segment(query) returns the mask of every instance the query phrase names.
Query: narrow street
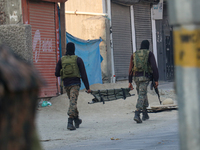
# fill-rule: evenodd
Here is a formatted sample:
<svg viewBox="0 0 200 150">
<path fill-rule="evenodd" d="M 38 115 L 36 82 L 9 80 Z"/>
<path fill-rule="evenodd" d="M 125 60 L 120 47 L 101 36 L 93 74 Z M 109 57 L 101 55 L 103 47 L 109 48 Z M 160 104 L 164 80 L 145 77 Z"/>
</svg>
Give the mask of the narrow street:
<svg viewBox="0 0 200 150">
<path fill-rule="evenodd" d="M 165 126 L 163 126 L 159 128 L 157 127 L 156 129 L 147 131 L 141 131 L 140 133 L 133 135 L 127 134 L 123 135 L 119 135 L 116 137 L 120 137 L 120 140 L 111 140 L 103 138 L 103 139 L 92 140 L 88 140 L 63 146 L 64 147 L 49 149 L 50 150 L 178 150 L 179 148 L 179 141 L 177 129 L 177 120 L 171 120 L 171 122 L 170 123 L 166 123 Z"/>
<path fill-rule="evenodd" d="M 179 150 L 178 125 L 178 110 L 165 111 L 154 113 L 149 113 L 150 119 L 138 125 L 133 119 L 135 106 L 138 95 L 129 97 L 125 100 L 120 99 L 115 101 L 107 102 L 104 104 L 100 103 L 94 104 L 87 104 L 94 97 L 90 94 L 88 94 L 81 90 L 80 92 L 78 103 L 78 108 L 80 113 L 80 117 L 83 121 L 80 127 L 74 131 L 67 130 L 67 116 L 68 100 L 66 94 L 51 99 L 52 106 L 40 108 L 37 114 L 37 125 L 41 143 L 44 150 L 105 150 L 121 150 L 125 149 L 140 150 Z M 169 97 L 173 97 L 172 86 L 173 84 L 162 83 L 160 86 L 161 101 Z M 94 89 L 115 88 L 126 87 L 127 83 L 123 83 L 95 85 L 90 88 Z M 150 90 L 148 94 L 149 101 L 151 106 L 160 105 L 157 96 Z M 135 88 L 130 94 L 136 94 Z"/>
<path fill-rule="evenodd" d="M 200 150 L 200 43 L 200 0 L 0 0 L 0 137 L 0 150 L 113 150 Z M 142 116 L 148 120 L 141 122 Z"/>
</svg>

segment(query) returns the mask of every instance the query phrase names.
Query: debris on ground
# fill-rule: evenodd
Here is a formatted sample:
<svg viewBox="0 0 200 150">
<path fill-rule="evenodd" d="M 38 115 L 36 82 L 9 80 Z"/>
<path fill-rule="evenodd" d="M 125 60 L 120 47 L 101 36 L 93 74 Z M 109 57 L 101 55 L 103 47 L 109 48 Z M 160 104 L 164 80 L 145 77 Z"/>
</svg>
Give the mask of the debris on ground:
<svg viewBox="0 0 200 150">
<path fill-rule="evenodd" d="M 43 101 L 41 105 L 42 107 L 51 106 L 52 105 L 51 102 L 45 101 Z"/>
<path fill-rule="evenodd" d="M 162 103 L 162 105 L 167 105 L 174 104 L 174 101 L 170 98 L 165 99 Z"/>
<path fill-rule="evenodd" d="M 113 140 L 119 140 L 121 139 L 117 138 L 116 138 L 113 137 L 109 139 Z"/>
<path fill-rule="evenodd" d="M 175 104 L 171 104 L 167 105 L 158 105 L 152 106 L 149 108 L 147 108 L 148 113 L 161 112 L 162 111 L 177 110 L 178 108 L 179 107 Z"/>
</svg>

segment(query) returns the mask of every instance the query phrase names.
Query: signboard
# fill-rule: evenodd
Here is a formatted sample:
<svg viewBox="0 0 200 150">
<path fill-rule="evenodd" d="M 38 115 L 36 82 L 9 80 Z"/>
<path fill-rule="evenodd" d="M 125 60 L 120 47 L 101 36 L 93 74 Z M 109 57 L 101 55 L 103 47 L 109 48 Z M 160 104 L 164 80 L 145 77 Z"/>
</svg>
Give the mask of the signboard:
<svg viewBox="0 0 200 150">
<path fill-rule="evenodd" d="M 163 0 L 159 0 L 161 1 L 156 5 L 153 5 L 152 9 L 153 11 L 152 12 L 153 18 L 154 20 L 158 20 L 163 19 Z"/>
</svg>

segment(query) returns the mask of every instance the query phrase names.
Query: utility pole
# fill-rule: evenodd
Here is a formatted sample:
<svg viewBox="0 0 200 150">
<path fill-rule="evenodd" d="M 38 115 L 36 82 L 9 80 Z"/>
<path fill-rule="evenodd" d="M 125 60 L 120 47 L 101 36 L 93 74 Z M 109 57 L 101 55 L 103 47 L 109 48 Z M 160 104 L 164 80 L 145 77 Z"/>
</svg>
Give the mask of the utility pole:
<svg viewBox="0 0 200 150">
<path fill-rule="evenodd" d="M 175 69 L 175 73 L 176 77 L 175 77 L 179 110 L 179 125 L 180 147 L 181 150 L 200 150 L 200 0 L 168 0 L 169 7 L 170 24 L 174 26 L 174 41 Z"/>
<path fill-rule="evenodd" d="M 111 68 L 112 74 L 111 79 L 111 83 L 115 83 L 116 81 L 115 73 L 114 62 L 113 46 L 112 29 L 112 25 L 111 18 L 112 20 L 111 13 L 111 0 L 107 0 L 107 11 L 109 20 L 110 28 L 110 41 L 111 55 Z"/>
<path fill-rule="evenodd" d="M 61 45 L 62 49 L 61 47 L 62 51 L 62 56 L 65 55 L 66 49 L 66 33 L 65 18 L 65 2 L 61 2 L 60 5 L 60 19 L 61 33 Z"/>
<path fill-rule="evenodd" d="M 66 52 L 66 26 L 65 22 L 66 24 L 65 19 L 65 2 L 61 2 L 60 5 L 60 21 L 61 35 L 61 50 L 63 52 L 59 55 L 64 56 Z M 62 81 L 59 83 L 61 83 L 60 86 L 60 90 L 61 94 L 63 94 L 63 90 Z"/>
</svg>

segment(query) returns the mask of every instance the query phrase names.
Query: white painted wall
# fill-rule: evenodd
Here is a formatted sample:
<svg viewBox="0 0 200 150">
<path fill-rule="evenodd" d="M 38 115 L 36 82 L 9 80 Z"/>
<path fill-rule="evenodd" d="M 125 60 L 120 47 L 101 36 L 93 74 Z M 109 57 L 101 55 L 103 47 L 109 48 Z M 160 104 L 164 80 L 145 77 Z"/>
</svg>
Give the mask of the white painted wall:
<svg viewBox="0 0 200 150">
<path fill-rule="evenodd" d="M 153 47 L 153 51 L 156 61 L 157 65 L 158 64 L 157 55 L 157 47 L 156 34 L 156 24 L 154 19 L 153 18 L 153 14 L 152 16 L 153 12 L 153 8 L 151 8 L 151 12 L 152 26 L 152 37 Z"/>
<path fill-rule="evenodd" d="M 131 16 L 131 22 L 132 36 L 132 40 L 133 52 L 137 51 L 136 50 L 136 40 L 135 27 L 134 14 L 134 10 L 133 6 L 130 6 Z"/>
</svg>

